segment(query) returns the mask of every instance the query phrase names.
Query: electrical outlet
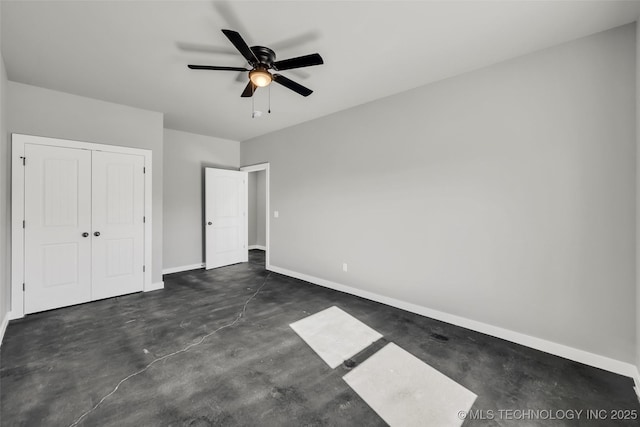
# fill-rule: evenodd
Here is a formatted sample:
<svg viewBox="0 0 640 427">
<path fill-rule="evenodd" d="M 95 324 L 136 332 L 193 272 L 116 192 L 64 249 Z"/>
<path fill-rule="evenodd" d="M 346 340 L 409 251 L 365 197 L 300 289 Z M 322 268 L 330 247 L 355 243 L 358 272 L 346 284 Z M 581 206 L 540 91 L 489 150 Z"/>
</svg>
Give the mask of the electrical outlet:
<svg viewBox="0 0 640 427">
<path fill-rule="evenodd" d="M 343 263 L 342 266 L 343 271 L 346 272 L 348 271 L 348 267 L 347 263 Z"/>
<path fill-rule="evenodd" d="M 279 218 L 279 211 L 274 211 L 274 218 Z"/>
</svg>

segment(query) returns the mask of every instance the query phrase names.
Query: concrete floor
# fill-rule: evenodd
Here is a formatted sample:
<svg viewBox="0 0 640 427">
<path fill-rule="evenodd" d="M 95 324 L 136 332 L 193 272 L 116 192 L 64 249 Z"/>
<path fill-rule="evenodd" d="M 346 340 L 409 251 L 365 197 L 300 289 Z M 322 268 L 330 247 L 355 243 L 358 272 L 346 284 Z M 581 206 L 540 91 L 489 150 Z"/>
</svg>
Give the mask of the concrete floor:
<svg viewBox="0 0 640 427">
<path fill-rule="evenodd" d="M 335 304 L 406 350 L 478 395 L 473 410 L 535 409 L 632 410 L 640 414 L 640 406 L 630 379 L 481 334 L 266 271 L 262 252 L 251 251 L 250 262 L 209 271 L 198 270 L 165 276 L 165 290 L 136 294 L 31 315 L 9 324 L 0 353 L 0 425 L 5 426 L 65 426 L 74 425 L 93 426 L 372 426 L 385 424 L 341 378 L 351 369 L 343 365 L 331 370 L 287 325 Z M 577 420 L 466 420 L 464 426 L 495 425 L 587 426 L 638 425 L 638 421 L 584 420 Z M 154 360 L 197 342 L 205 333 L 210 335 L 200 344 L 148 366 Z M 237 319 L 247 301 L 264 285 L 248 303 L 243 318 Z M 367 354 L 356 356 L 350 365 L 364 359 Z"/>
</svg>

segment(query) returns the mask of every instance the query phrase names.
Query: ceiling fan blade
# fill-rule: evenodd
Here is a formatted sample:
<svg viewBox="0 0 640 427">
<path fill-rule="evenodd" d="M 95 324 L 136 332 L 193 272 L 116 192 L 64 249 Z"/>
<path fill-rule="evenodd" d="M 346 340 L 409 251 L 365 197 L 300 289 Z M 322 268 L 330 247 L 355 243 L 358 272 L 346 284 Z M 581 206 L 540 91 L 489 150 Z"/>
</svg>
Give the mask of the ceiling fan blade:
<svg viewBox="0 0 640 427">
<path fill-rule="evenodd" d="M 241 95 L 241 97 L 252 97 L 255 92 L 257 88 L 250 80 Z"/>
<path fill-rule="evenodd" d="M 253 65 L 259 63 L 259 61 L 253 52 L 246 43 L 240 34 L 236 31 L 223 29 L 222 31 L 232 43 L 236 48 L 245 58 L 249 63 Z"/>
<path fill-rule="evenodd" d="M 279 71 L 290 69 L 306 67 L 310 66 L 319 65 L 324 63 L 322 57 L 317 53 L 312 54 L 284 60 L 274 62 L 273 65 L 274 68 Z"/>
<path fill-rule="evenodd" d="M 198 65 L 194 65 L 188 64 L 188 68 L 192 69 L 213 70 L 217 70 L 238 71 L 251 71 L 247 69 L 242 67 L 217 66 Z"/>
<path fill-rule="evenodd" d="M 310 95 L 313 91 L 279 74 L 273 74 L 273 81 L 274 81 L 288 88 L 305 97 Z"/>
</svg>

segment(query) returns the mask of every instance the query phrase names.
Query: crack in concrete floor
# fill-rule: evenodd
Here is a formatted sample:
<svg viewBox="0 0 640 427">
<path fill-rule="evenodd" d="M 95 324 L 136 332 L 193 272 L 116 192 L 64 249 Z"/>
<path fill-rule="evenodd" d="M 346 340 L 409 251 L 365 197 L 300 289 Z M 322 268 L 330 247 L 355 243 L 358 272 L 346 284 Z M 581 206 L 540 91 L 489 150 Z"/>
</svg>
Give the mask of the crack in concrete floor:
<svg viewBox="0 0 640 427">
<path fill-rule="evenodd" d="M 145 372 L 156 363 L 185 352 L 201 344 L 209 337 L 222 330 L 233 326 L 239 322 L 245 314 L 248 305 L 260 292 L 267 283 L 272 272 L 269 272 L 260 286 L 245 302 L 242 309 L 233 321 L 218 328 L 204 335 L 197 340 L 179 350 L 173 352 L 157 358 L 150 362 L 143 368 L 125 377 L 116 384 L 112 391 L 105 395 L 90 409 L 78 417 L 69 427 L 75 427 L 85 418 L 97 409 L 104 401 L 117 392 L 120 386 L 132 378 Z"/>
</svg>

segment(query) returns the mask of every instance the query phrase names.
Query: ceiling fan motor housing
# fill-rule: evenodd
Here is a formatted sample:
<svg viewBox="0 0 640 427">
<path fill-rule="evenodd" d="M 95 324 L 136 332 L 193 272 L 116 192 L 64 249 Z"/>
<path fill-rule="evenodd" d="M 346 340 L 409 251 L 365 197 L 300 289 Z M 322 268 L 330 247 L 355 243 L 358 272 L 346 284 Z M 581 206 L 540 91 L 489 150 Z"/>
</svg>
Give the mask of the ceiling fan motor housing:
<svg viewBox="0 0 640 427">
<path fill-rule="evenodd" d="M 268 68 L 272 68 L 274 61 L 275 63 L 276 56 L 275 52 L 271 49 L 267 47 L 259 46 L 253 46 L 250 48 L 254 54 L 261 64 L 263 64 Z M 250 64 L 255 67 L 259 65 L 259 64 Z"/>
</svg>

